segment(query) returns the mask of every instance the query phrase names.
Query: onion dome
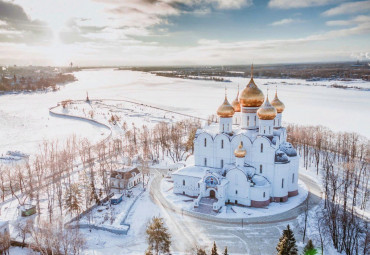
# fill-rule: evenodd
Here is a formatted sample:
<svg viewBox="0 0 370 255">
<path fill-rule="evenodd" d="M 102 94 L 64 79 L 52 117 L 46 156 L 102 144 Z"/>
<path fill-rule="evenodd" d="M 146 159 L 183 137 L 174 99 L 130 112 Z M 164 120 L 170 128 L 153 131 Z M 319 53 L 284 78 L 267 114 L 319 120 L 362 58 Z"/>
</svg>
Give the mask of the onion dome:
<svg viewBox="0 0 370 255">
<path fill-rule="evenodd" d="M 235 99 L 232 103 L 232 105 L 234 109 L 235 112 L 241 112 L 241 107 L 238 97 L 239 99 L 239 85 L 238 87 L 238 91 L 237 95 Z"/>
<path fill-rule="evenodd" d="M 247 150 L 243 149 L 242 143 L 241 142 L 236 150 L 235 148 L 234 154 L 236 157 L 241 158 L 245 157 L 246 155 L 246 151 Z"/>
<path fill-rule="evenodd" d="M 253 66 L 252 64 L 251 73 L 251 79 L 247 86 L 242 90 L 240 97 L 240 102 L 243 107 L 259 107 L 263 104 L 264 100 L 264 96 L 262 91 L 258 88 L 253 79 Z"/>
<path fill-rule="evenodd" d="M 277 111 L 274 106 L 271 105 L 268 99 L 268 96 L 267 96 L 265 101 L 262 106 L 258 109 L 257 114 L 259 118 L 259 119 L 264 120 L 272 120 L 276 117 L 277 113 Z"/>
<path fill-rule="evenodd" d="M 280 101 L 277 95 L 277 91 L 276 90 L 275 96 L 271 103 L 271 105 L 275 107 L 277 111 L 277 113 L 282 113 L 284 111 L 285 107 L 284 103 Z"/>
<path fill-rule="evenodd" d="M 229 118 L 234 116 L 235 111 L 232 105 L 231 106 L 227 99 L 226 92 L 225 94 L 225 99 L 222 105 L 220 105 L 217 111 L 217 115 L 220 117 L 225 118 Z"/>
</svg>

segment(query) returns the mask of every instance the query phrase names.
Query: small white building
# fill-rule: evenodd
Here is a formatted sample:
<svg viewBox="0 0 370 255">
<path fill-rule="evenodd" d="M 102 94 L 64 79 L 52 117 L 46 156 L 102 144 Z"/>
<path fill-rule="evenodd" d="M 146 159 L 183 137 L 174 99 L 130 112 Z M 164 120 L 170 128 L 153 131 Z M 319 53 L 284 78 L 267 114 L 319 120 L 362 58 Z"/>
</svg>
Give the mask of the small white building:
<svg viewBox="0 0 370 255">
<path fill-rule="evenodd" d="M 139 169 L 136 167 L 124 167 L 123 169 L 119 169 L 112 171 L 110 179 L 111 184 L 111 188 L 121 190 L 130 189 L 138 184 L 142 181 L 142 176 L 140 173 Z"/>
<path fill-rule="evenodd" d="M 299 157 L 291 144 L 287 142 L 287 136 L 286 129 L 281 126 L 283 112 L 285 107 L 276 94 L 274 100 L 270 103 L 268 97 L 265 98 L 262 92 L 253 81 L 253 68 L 250 81 L 232 105 L 228 102 L 226 95 L 223 103 L 218 109 L 219 123 L 214 123 L 196 131 L 194 142 L 194 152 L 195 164 L 179 169 L 171 175 L 174 182 L 174 193 L 195 197 L 194 207 L 198 206 L 202 198 L 214 198 L 213 209 L 217 211 L 226 204 L 236 204 L 245 206 L 260 207 L 268 206 L 272 202 L 285 202 L 290 197 L 298 194 L 298 179 Z"/>
</svg>

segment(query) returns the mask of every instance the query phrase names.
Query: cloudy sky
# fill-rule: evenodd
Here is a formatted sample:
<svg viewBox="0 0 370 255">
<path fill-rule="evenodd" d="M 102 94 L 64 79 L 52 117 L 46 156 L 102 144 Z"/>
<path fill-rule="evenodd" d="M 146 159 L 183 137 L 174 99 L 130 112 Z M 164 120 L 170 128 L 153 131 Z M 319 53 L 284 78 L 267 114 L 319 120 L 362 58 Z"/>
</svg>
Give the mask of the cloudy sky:
<svg viewBox="0 0 370 255">
<path fill-rule="evenodd" d="M 266 63 L 337 61 L 360 59 L 370 59 L 370 1 L 320 0 L 0 0 L 0 64 L 35 65 L 66 65 L 72 61 L 77 65 L 204 65 Z"/>
</svg>

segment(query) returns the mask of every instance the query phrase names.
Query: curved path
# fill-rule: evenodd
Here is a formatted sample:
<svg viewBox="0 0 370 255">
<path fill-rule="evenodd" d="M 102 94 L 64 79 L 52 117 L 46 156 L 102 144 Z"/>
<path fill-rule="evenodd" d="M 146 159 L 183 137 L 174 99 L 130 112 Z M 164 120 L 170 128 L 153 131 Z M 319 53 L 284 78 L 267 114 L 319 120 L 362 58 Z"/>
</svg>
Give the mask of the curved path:
<svg viewBox="0 0 370 255">
<path fill-rule="evenodd" d="M 286 212 L 274 215 L 255 218 L 243 219 L 243 225 L 241 219 L 222 219 L 206 215 L 184 211 L 174 206 L 165 199 L 160 190 L 160 182 L 162 178 L 162 174 L 158 173 L 150 186 L 150 195 L 152 199 L 165 213 L 164 218 L 172 236 L 173 244 L 173 250 L 176 252 L 183 252 L 188 250 L 197 245 L 205 246 L 209 249 L 213 242 L 216 242 L 220 250 L 227 246 L 230 253 L 241 254 L 265 255 L 276 254 L 275 248 L 283 229 L 285 229 L 287 224 L 291 226 L 298 242 L 302 240 L 302 234 L 298 229 L 297 217 L 304 211 L 304 202 L 298 206 Z M 304 181 L 309 191 L 308 199 L 311 208 L 317 205 L 321 199 L 321 191 L 318 185 L 311 179 L 301 174 L 300 179 Z"/>
</svg>

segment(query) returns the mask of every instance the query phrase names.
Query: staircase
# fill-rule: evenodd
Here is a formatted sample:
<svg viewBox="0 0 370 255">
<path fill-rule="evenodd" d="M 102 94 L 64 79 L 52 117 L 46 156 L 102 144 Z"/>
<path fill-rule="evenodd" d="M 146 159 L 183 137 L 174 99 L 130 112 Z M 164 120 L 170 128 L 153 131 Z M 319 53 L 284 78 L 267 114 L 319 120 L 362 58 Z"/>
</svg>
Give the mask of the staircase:
<svg viewBox="0 0 370 255">
<path fill-rule="evenodd" d="M 194 211 L 197 212 L 205 214 L 216 215 L 217 215 L 217 211 L 216 213 L 213 209 L 213 203 L 217 202 L 217 199 L 208 197 L 202 197 L 199 202 L 199 206 L 196 208 L 194 208 Z"/>
</svg>

